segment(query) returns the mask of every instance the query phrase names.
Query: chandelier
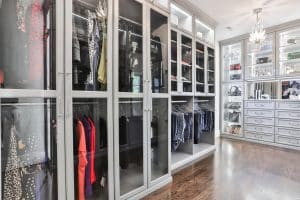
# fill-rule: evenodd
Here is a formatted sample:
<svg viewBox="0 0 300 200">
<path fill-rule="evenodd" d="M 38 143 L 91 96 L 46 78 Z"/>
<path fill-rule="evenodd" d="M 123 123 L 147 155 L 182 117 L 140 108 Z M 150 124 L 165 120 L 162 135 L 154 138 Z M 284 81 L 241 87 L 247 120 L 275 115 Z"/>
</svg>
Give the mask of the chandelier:
<svg viewBox="0 0 300 200">
<path fill-rule="evenodd" d="M 256 14 L 256 22 L 255 27 L 254 25 L 251 35 L 250 33 L 250 37 L 249 41 L 255 44 L 261 44 L 266 38 L 266 34 L 262 24 L 262 20 L 260 16 L 259 16 L 262 11 L 262 8 L 258 8 L 253 10 L 254 14 Z"/>
</svg>

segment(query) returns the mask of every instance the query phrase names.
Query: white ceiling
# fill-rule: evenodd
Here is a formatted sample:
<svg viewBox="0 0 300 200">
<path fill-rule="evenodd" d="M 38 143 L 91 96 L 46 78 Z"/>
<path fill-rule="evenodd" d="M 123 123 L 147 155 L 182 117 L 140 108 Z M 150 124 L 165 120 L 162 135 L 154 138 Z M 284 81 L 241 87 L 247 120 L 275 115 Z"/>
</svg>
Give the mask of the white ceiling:
<svg viewBox="0 0 300 200">
<path fill-rule="evenodd" d="M 243 34 L 250 33 L 255 22 L 255 16 L 253 13 L 253 9 L 263 7 L 262 16 L 264 27 L 268 27 L 281 24 L 287 22 L 297 19 L 300 19 L 300 0 L 190 0 L 193 4 L 212 18 L 217 22 L 216 37 L 218 41 L 234 37 Z M 233 29 L 230 31 L 225 27 L 230 27 Z"/>
</svg>

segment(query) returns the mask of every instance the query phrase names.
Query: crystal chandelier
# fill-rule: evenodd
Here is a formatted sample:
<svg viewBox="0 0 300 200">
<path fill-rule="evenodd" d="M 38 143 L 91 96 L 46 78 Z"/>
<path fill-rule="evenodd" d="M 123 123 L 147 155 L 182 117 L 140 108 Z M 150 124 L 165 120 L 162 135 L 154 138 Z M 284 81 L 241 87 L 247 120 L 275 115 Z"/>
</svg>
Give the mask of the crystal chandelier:
<svg viewBox="0 0 300 200">
<path fill-rule="evenodd" d="M 250 42 L 254 43 L 255 44 L 261 44 L 266 38 L 266 34 L 262 24 L 262 20 L 260 16 L 258 15 L 262 12 L 262 8 L 258 8 L 253 11 L 256 16 L 256 23 L 251 34 L 250 35 Z"/>
</svg>

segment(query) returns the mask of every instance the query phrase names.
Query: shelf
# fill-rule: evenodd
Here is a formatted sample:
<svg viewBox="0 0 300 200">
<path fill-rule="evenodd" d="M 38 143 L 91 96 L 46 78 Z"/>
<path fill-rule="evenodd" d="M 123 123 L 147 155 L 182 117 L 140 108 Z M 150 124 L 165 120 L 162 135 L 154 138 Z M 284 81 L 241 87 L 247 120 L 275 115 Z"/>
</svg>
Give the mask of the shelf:
<svg viewBox="0 0 300 200">
<path fill-rule="evenodd" d="M 285 60 L 281 60 L 280 63 L 286 64 L 293 63 L 300 63 L 300 58 L 298 59 Z"/>
<path fill-rule="evenodd" d="M 171 60 L 171 63 L 177 63 L 177 61 L 175 60 Z"/>
<path fill-rule="evenodd" d="M 204 70 L 204 67 L 202 67 L 198 65 L 196 65 L 196 68 L 199 69 Z"/>
<path fill-rule="evenodd" d="M 208 57 L 210 57 L 214 58 L 216 56 L 212 55 L 208 55 Z"/>
<path fill-rule="evenodd" d="M 227 121 L 223 119 L 223 122 L 229 125 L 243 125 L 243 123 L 241 122 L 233 122 Z"/>
<path fill-rule="evenodd" d="M 193 47 L 183 44 L 181 44 L 181 46 L 187 48 L 191 49 Z"/>
<path fill-rule="evenodd" d="M 177 41 L 173 40 L 171 40 L 172 43 L 176 43 L 177 45 Z"/>
<path fill-rule="evenodd" d="M 263 50 L 261 51 L 248 53 L 248 55 L 254 55 L 252 56 L 257 55 L 266 55 L 274 53 L 273 52 L 273 50 L 271 49 L 267 49 L 269 50 Z"/>
<path fill-rule="evenodd" d="M 192 66 L 191 64 L 184 63 L 186 62 L 181 62 L 181 65 L 189 67 L 193 67 Z"/>
<path fill-rule="evenodd" d="M 209 72 L 216 72 L 213 70 L 206 70 Z"/>
<path fill-rule="evenodd" d="M 198 82 L 195 83 L 198 85 L 204 85 L 204 83 Z"/>
<path fill-rule="evenodd" d="M 271 63 L 266 63 L 251 65 L 245 67 L 268 67 L 274 65 L 273 62 Z"/>
<path fill-rule="evenodd" d="M 196 52 L 199 53 L 204 54 L 204 51 L 196 49 Z"/>
<path fill-rule="evenodd" d="M 300 50 L 300 44 L 290 44 L 292 45 L 288 45 L 279 47 L 279 49 L 281 52 L 285 51 L 294 50 L 298 50 L 296 49 Z"/>
</svg>

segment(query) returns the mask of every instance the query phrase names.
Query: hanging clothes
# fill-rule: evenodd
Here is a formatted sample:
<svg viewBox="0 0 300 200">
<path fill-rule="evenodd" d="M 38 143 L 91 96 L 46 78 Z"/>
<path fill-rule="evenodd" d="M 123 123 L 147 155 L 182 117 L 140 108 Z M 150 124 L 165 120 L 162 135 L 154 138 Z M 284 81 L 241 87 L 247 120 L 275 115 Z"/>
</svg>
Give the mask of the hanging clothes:
<svg viewBox="0 0 300 200">
<path fill-rule="evenodd" d="M 152 90 L 155 92 L 159 92 L 160 90 L 163 86 L 163 82 L 162 63 L 162 50 L 160 37 L 156 36 L 152 36 L 151 41 L 151 61 L 152 69 L 151 67 L 152 75 Z"/>
<path fill-rule="evenodd" d="M 81 200 L 85 200 L 85 174 L 87 163 L 88 163 L 87 158 L 86 140 L 85 137 L 85 131 L 83 123 L 79 120 L 77 120 L 76 125 L 76 136 L 78 139 L 78 182 L 78 199 Z"/>
<path fill-rule="evenodd" d="M 91 118 L 89 118 L 87 119 L 89 123 L 91 128 L 90 143 L 90 183 L 92 184 L 96 182 L 95 167 L 95 159 L 96 143 L 96 131 L 94 123 Z"/>
<path fill-rule="evenodd" d="M 106 21 L 104 21 L 101 23 L 102 27 L 102 47 L 100 59 L 98 70 L 98 81 L 103 84 L 106 84 L 107 82 L 107 32 Z"/>
<path fill-rule="evenodd" d="M 200 109 L 202 110 L 195 111 L 194 116 L 194 143 L 197 144 L 200 142 L 201 136 L 201 135 L 206 134 L 212 133 L 214 130 L 214 113 L 215 112 L 206 110 Z"/>
<path fill-rule="evenodd" d="M 11 127 L 10 130 L 9 147 L 8 145 L 7 163 L 5 169 L 3 181 L 4 186 L 3 197 L 4 199 L 9 200 L 21 199 L 22 195 L 21 175 L 19 167 L 17 151 L 16 127 Z"/>
<path fill-rule="evenodd" d="M 171 132 L 171 139 L 172 151 L 176 151 L 180 145 L 180 144 L 184 143 L 184 133 L 186 125 L 186 122 L 184 117 L 184 113 L 174 112 L 172 112 L 171 117 L 171 125 L 172 123 Z"/>
</svg>

